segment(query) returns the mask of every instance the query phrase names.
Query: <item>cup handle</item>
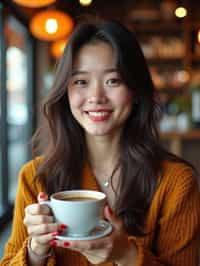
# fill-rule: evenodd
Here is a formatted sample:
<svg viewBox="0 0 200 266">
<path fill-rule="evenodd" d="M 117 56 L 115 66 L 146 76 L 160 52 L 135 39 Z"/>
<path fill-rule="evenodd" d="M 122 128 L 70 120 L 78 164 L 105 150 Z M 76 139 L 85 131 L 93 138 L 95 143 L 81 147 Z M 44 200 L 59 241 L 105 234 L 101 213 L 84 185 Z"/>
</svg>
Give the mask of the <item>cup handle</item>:
<svg viewBox="0 0 200 266">
<path fill-rule="evenodd" d="M 51 208 L 52 210 L 51 205 L 51 201 L 47 200 L 46 201 L 42 201 L 38 203 L 41 205 L 45 205 Z"/>
</svg>

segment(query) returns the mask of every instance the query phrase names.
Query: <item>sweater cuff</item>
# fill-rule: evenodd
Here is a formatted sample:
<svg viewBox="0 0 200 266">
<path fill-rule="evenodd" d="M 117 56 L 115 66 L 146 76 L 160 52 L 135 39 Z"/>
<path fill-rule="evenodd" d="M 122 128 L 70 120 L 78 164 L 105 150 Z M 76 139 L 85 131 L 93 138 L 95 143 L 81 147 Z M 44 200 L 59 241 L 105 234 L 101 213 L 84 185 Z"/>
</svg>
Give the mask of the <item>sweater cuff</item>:
<svg viewBox="0 0 200 266">
<path fill-rule="evenodd" d="M 28 238 L 26 242 L 27 252 L 27 257 L 30 256 L 31 260 L 32 258 L 35 263 L 39 263 L 43 264 L 42 263 L 46 262 L 45 265 L 50 266 L 54 266 L 56 264 L 55 255 L 53 251 L 53 250 L 52 248 L 48 254 L 43 256 L 38 256 L 40 255 L 35 254 L 31 248 L 30 244 L 31 238 Z"/>
<path fill-rule="evenodd" d="M 31 247 L 31 238 L 29 238 L 27 243 L 28 255 L 28 256 L 35 264 L 38 263 L 42 264 L 43 263 L 47 260 L 47 258 L 53 255 L 52 248 L 48 254 L 40 256 L 41 255 L 37 255 L 36 252 L 35 254 Z"/>
</svg>

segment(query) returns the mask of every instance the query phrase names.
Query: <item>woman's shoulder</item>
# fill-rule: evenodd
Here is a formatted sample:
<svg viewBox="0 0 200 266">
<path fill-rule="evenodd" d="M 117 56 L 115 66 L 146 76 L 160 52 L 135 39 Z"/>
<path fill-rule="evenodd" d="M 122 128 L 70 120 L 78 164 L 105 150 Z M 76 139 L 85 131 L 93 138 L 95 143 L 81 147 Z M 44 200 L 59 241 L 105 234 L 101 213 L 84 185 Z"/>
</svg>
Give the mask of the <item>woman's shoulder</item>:
<svg viewBox="0 0 200 266">
<path fill-rule="evenodd" d="M 33 175 L 35 175 L 37 170 L 37 169 L 41 163 L 43 159 L 43 157 L 41 156 L 37 156 L 39 157 L 36 157 L 30 160 L 23 165 L 20 171 L 20 173 L 29 173 Z"/>
<path fill-rule="evenodd" d="M 194 170 L 190 164 L 184 161 L 169 160 L 164 160 L 162 164 L 164 172 L 167 173 L 177 171 L 179 172 L 188 171 L 192 173 Z"/>
<path fill-rule="evenodd" d="M 27 162 L 23 165 L 19 173 L 19 182 L 26 185 L 31 186 L 35 183 L 35 180 L 37 169 L 41 163 L 43 159 L 43 157 L 42 156 L 38 156 Z M 40 181 L 38 177 L 36 184 L 39 180 Z"/>
<path fill-rule="evenodd" d="M 162 173 L 162 182 L 166 187 L 174 189 L 185 188 L 190 187 L 196 185 L 198 186 L 198 176 L 196 170 L 191 166 L 185 162 L 179 161 L 175 161 L 167 160 L 163 162 Z"/>
<path fill-rule="evenodd" d="M 37 199 L 38 192 L 45 191 L 45 189 L 43 185 L 42 179 L 38 177 L 36 178 L 37 169 L 41 162 L 42 158 L 43 157 L 37 157 L 29 161 L 24 164 L 19 172 L 18 181 L 17 191 L 17 195 L 18 197 L 26 199 L 27 203 L 35 202 Z"/>
</svg>

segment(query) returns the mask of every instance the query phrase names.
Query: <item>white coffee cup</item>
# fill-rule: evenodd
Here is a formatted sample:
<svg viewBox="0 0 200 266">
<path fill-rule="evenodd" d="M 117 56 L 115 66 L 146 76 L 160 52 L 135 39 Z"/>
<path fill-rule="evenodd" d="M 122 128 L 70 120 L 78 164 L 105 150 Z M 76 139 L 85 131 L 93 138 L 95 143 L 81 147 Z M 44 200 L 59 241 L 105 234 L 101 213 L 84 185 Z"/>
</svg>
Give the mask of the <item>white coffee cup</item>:
<svg viewBox="0 0 200 266">
<path fill-rule="evenodd" d="M 50 196 L 50 201 L 44 201 L 39 204 L 44 204 L 50 207 L 55 218 L 58 223 L 66 224 L 67 228 L 66 235 L 72 237 L 81 237 L 88 236 L 93 229 L 97 226 L 99 222 L 103 217 L 103 209 L 105 205 L 106 201 L 106 196 L 104 193 L 92 190 L 71 190 L 67 191 L 63 191 L 55 193 Z"/>
</svg>

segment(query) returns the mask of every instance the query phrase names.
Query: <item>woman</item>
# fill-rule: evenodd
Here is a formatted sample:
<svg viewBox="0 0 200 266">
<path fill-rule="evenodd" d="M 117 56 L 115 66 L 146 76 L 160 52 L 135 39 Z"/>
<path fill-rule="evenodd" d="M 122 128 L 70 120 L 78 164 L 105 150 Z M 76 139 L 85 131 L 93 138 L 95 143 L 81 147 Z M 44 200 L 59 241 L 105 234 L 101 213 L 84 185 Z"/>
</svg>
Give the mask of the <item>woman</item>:
<svg viewBox="0 0 200 266">
<path fill-rule="evenodd" d="M 52 92 L 44 105 L 43 112 L 47 122 L 37 133 L 34 139 L 34 147 L 42 147 L 42 155 L 27 163 L 22 169 L 19 176 L 19 183 L 16 201 L 12 232 L 5 249 L 5 255 L 0 265 L 62 265 L 83 266 L 97 264 L 107 266 L 115 265 L 124 266 L 168 265 L 173 266 L 198 266 L 198 254 L 200 223 L 200 197 L 194 170 L 189 164 L 164 150 L 159 141 L 156 125 L 158 115 L 154 87 L 143 54 L 135 37 L 128 29 L 116 22 L 105 22 L 103 23 L 86 23 L 77 27 L 70 39 L 58 67 Z M 37 196 L 39 201 L 46 199 L 52 193 L 58 191 L 78 188 L 100 190 L 106 192 L 109 201 L 104 211 L 105 218 L 112 224 L 113 230 L 111 234 L 97 240 L 79 241 L 62 241 L 54 238 L 67 229 L 67 225 L 56 224 L 48 207 L 37 203 Z"/>
</svg>

